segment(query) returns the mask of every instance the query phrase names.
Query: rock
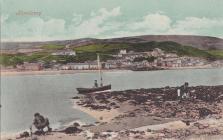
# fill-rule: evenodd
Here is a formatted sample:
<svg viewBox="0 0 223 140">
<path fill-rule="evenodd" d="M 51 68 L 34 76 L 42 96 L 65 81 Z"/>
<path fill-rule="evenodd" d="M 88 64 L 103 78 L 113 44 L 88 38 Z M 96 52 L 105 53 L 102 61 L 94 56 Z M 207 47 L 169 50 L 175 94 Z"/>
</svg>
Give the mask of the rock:
<svg viewBox="0 0 223 140">
<path fill-rule="evenodd" d="M 72 99 L 80 99 L 80 97 L 78 96 L 74 96 L 76 97 L 72 97 Z"/>
<path fill-rule="evenodd" d="M 202 124 L 197 122 L 193 124 L 195 125 L 193 126 L 195 126 L 200 129 L 204 129 L 209 127 L 209 125 L 207 124 Z"/>
<path fill-rule="evenodd" d="M 65 130 L 61 131 L 67 134 L 79 133 L 83 131 L 82 130 L 76 127 L 72 127 L 74 126 L 71 127 L 67 127 Z"/>
<path fill-rule="evenodd" d="M 100 135 L 100 133 L 94 133 L 93 137 L 91 138 L 94 139 L 98 139 Z"/>
<path fill-rule="evenodd" d="M 32 140 L 38 140 L 38 138 L 37 137 L 33 137 Z"/>
<path fill-rule="evenodd" d="M 212 112 L 212 111 L 206 108 L 199 108 L 199 114 L 200 118 L 203 118 L 213 113 Z"/>
<path fill-rule="evenodd" d="M 182 120 L 182 122 L 186 124 L 188 127 L 190 125 L 190 121 L 188 120 Z"/>
<path fill-rule="evenodd" d="M 102 115 L 100 118 L 99 116 L 99 120 L 103 120 L 103 119 Z"/>
<path fill-rule="evenodd" d="M 41 135 L 45 135 L 45 132 L 43 131 L 35 131 L 34 134 L 40 136 Z"/>
<path fill-rule="evenodd" d="M 81 125 L 79 123 L 75 122 L 73 124 L 74 127 L 79 127 Z"/>
<path fill-rule="evenodd" d="M 143 139 L 144 137 L 140 135 L 136 135 L 138 136 L 134 136 L 134 139 Z"/>
<path fill-rule="evenodd" d="M 152 130 L 151 129 L 147 129 L 147 132 L 152 132 Z"/>
<path fill-rule="evenodd" d="M 21 133 L 19 138 L 26 138 L 30 136 L 29 134 L 30 133 L 26 131 L 22 133 Z"/>
</svg>

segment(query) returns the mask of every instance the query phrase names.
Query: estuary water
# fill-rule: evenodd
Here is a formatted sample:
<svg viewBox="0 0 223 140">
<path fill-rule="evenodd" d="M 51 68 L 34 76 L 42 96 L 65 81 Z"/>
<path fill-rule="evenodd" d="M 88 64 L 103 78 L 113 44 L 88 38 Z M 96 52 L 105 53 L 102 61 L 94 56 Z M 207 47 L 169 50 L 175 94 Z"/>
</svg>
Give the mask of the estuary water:
<svg viewBox="0 0 223 140">
<path fill-rule="evenodd" d="M 27 129 L 31 126 L 34 112 L 38 112 L 49 118 L 54 128 L 68 123 L 75 120 L 79 120 L 85 122 L 90 123 L 95 121 L 95 119 L 88 115 L 72 108 L 72 102 L 70 98 L 77 95 L 76 87 L 92 87 L 94 80 L 98 78 L 98 74 L 93 72 L 91 73 L 86 73 L 47 75 L 28 75 L 6 76 L 1 76 L 1 132 L 16 132 Z M 177 86 L 181 85 L 185 82 L 189 82 L 190 86 L 205 85 L 223 85 L 223 68 L 218 69 L 197 69 L 175 70 L 152 71 L 138 72 L 127 71 L 107 72 L 103 73 L 104 83 L 108 83 L 112 84 L 112 90 L 120 90 L 140 88 L 156 88 L 168 86 Z"/>
</svg>

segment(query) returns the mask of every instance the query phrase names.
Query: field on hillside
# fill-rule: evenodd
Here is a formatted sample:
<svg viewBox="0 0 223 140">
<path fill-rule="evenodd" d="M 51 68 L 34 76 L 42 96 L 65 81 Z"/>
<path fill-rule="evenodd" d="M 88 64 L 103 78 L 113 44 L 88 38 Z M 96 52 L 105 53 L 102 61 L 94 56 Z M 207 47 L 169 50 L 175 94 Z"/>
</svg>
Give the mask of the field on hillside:
<svg viewBox="0 0 223 140">
<path fill-rule="evenodd" d="M 104 61 L 110 59 L 115 59 L 110 55 L 113 54 L 117 54 L 121 49 L 125 49 L 128 51 L 140 52 L 151 51 L 155 48 L 159 48 L 169 53 L 175 53 L 180 56 L 187 56 L 200 57 L 205 58 L 210 60 L 223 59 L 223 51 L 217 50 L 202 50 L 189 46 L 184 46 L 175 42 L 159 42 L 151 41 L 153 42 L 141 43 L 136 43 L 138 44 L 130 43 L 132 44 L 125 43 L 99 44 L 89 45 L 78 47 L 70 48 L 77 52 L 77 56 L 55 56 L 50 54 L 55 51 L 62 50 L 66 47 L 62 45 L 54 45 L 56 44 L 46 45 L 42 46 L 43 51 L 30 54 L 23 54 L 19 53 L 15 55 L 6 54 L 2 54 L 0 57 L 0 64 L 4 65 L 5 66 L 16 66 L 17 64 L 21 64 L 24 62 L 38 62 L 40 61 L 45 63 L 49 63 L 53 61 L 59 63 L 64 64 L 72 62 L 82 62 L 96 60 L 97 56 L 96 56 L 98 52 L 99 54 L 100 52 L 102 61 Z"/>
<path fill-rule="evenodd" d="M 207 51 L 207 52 L 217 57 L 218 58 L 222 59 L 223 57 L 223 50 L 211 50 Z"/>
</svg>

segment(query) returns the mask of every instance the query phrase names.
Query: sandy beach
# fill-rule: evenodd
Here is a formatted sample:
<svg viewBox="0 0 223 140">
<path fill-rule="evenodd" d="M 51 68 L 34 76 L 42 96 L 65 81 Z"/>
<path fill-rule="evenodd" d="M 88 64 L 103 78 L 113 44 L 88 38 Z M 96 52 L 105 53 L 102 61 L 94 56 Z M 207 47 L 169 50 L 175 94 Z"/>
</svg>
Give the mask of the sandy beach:
<svg viewBox="0 0 223 140">
<path fill-rule="evenodd" d="M 74 103 L 73 109 L 74 108 L 88 114 L 94 118 L 99 122 L 111 122 L 111 120 L 115 118 L 115 117 L 120 115 L 122 113 L 118 111 L 119 110 L 113 109 L 108 111 L 106 110 L 101 111 L 97 111 L 86 108 L 79 106 L 78 107 L 76 103 Z"/>
<path fill-rule="evenodd" d="M 40 136 L 34 134 L 32 139 L 39 140 L 43 139 L 48 140 L 57 140 L 61 139 L 66 140 L 85 140 L 89 139 L 96 140 L 119 140 L 140 139 L 145 140 L 150 139 L 163 140 L 161 139 L 174 140 L 180 139 L 191 140 L 206 140 L 210 139 L 217 140 L 221 140 L 223 133 L 223 94 L 222 92 L 223 86 L 198 86 L 196 87 L 190 87 L 190 92 L 196 95 L 197 99 L 179 100 L 173 96 L 175 89 L 174 87 L 170 87 L 153 89 L 140 89 L 121 91 L 114 91 L 98 93 L 92 93 L 90 98 L 94 97 L 95 101 L 89 100 L 89 95 L 81 95 L 72 99 L 74 104 L 73 108 L 77 109 L 90 115 L 98 120 L 93 124 L 82 124 L 77 128 L 81 130 L 81 133 L 71 129 L 77 127 L 72 124 L 70 125 L 63 131 L 58 131 L 50 132 Z M 20 135 L 18 133 L 14 136 L 2 137 L 2 140 L 15 139 Z M 19 138 L 22 140 L 31 140 L 30 136 L 25 138 Z M 160 102 L 156 102 L 158 98 Z M 210 99 L 206 99 L 210 96 Z"/>
<path fill-rule="evenodd" d="M 11 69 L 7 70 L 5 69 L 1 69 L 1 75 L 3 76 L 7 76 L 24 75 L 49 75 L 66 74 L 70 74 L 81 73 L 85 73 L 98 72 L 98 70 L 48 70 L 32 71 L 19 71 L 15 69 Z M 195 66 L 187 67 L 181 67 L 167 68 L 163 68 L 163 70 L 176 70 L 193 69 L 209 69 L 220 68 L 218 67 L 214 67 L 210 65 L 207 65 L 203 66 L 199 66 L 193 67 Z M 133 70 L 121 69 L 110 69 L 106 70 L 102 70 L 102 72 L 130 72 Z M 157 70 L 152 70 L 155 71 Z"/>
<path fill-rule="evenodd" d="M 128 138 L 137 139 L 192 139 L 197 140 L 209 138 L 213 137 L 217 140 L 222 137 L 223 131 L 223 118 L 221 97 L 222 93 L 222 86 L 210 87 L 199 87 L 191 87 L 190 91 L 197 95 L 198 100 L 179 101 L 172 96 L 172 94 L 176 88 L 143 89 L 120 91 L 108 92 L 104 93 L 90 94 L 92 99 L 92 95 L 96 101 L 92 103 L 87 97 L 80 99 L 78 106 L 83 106 L 80 108 L 89 108 L 81 111 L 88 113 L 98 119 L 98 114 L 91 111 L 103 113 L 99 115 L 107 114 L 106 112 L 98 110 L 105 110 L 113 112 L 115 110 L 119 111 L 119 116 L 113 115 L 113 119 L 109 118 L 109 121 L 100 123 L 94 126 L 89 127 L 88 130 L 95 133 L 100 133 L 103 138 L 103 132 L 118 132 L 116 139 L 130 139 Z M 208 117 L 204 117 L 201 111 L 197 112 L 200 108 L 210 110 L 217 113 L 210 114 L 206 114 Z M 213 97 L 207 100 L 202 97 L 209 93 L 212 93 Z M 157 106 L 155 101 L 153 102 L 157 97 L 164 102 Z M 179 109 L 177 114 L 171 114 L 174 112 L 173 107 L 171 110 L 170 106 L 172 106 Z M 214 98 L 220 102 L 212 105 L 209 101 L 215 100 Z M 173 101 L 164 101 L 166 100 L 170 100 L 171 97 Z M 205 90 L 210 92 L 205 93 Z M 162 92 L 166 92 L 163 95 Z M 209 137 L 205 137 L 206 134 Z M 153 92 L 155 92 L 153 97 Z M 170 94 L 167 96 L 166 94 Z"/>
<path fill-rule="evenodd" d="M 68 74 L 83 73 L 90 73 L 95 72 L 95 73 L 99 71 L 97 70 L 50 70 L 34 71 L 23 71 L 7 70 L 1 70 L 1 75 L 4 76 L 8 76 L 23 75 L 53 75 Z M 129 71 L 131 70 L 103 70 L 103 72 L 116 72 L 123 71 L 121 72 L 126 71 L 126 72 Z"/>
</svg>

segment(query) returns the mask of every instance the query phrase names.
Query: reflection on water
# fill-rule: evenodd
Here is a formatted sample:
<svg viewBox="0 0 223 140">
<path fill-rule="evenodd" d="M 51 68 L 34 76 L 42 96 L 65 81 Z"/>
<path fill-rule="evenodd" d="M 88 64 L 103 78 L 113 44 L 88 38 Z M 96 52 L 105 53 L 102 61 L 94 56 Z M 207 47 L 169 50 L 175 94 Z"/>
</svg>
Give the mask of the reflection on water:
<svg viewBox="0 0 223 140">
<path fill-rule="evenodd" d="M 29 128 L 32 122 L 34 112 L 39 112 L 51 119 L 50 120 L 51 124 L 56 125 L 67 123 L 73 120 L 78 120 L 90 122 L 96 121 L 86 114 L 72 108 L 72 103 L 69 99 L 77 94 L 76 87 L 90 87 L 93 85 L 93 81 L 98 77 L 98 73 L 81 73 L 77 74 L 56 75 L 14 76 L 1 76 L 1 104 L 3 105 L 1 109 L 1 126 L 2 131 L 13 132 Z M 190 70 L 171 70 L 161 71 L 139 72 L 124 71 L 120 72 L 109 72 L 103 73 L 103 76 L 105 83 L 112 83 L 112 90 L 119 90 L 139 88 L 149 88 L 169 86 L 176 86 L 180 85 L 186 81 L 190 83 L 190 85 L 223 85 L 223 69 L 198 69 Z"/>
</svg>

